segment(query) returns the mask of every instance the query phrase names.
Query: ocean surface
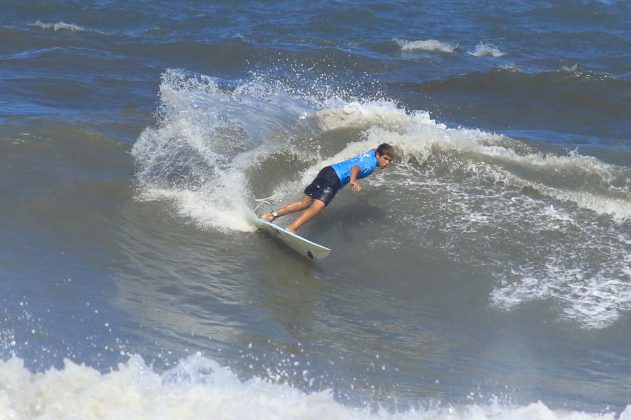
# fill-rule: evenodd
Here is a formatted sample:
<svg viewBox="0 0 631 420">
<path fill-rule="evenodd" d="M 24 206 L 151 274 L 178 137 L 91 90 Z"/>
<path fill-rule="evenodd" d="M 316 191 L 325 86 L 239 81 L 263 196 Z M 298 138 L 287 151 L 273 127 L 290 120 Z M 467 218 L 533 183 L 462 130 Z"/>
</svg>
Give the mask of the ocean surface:
<svg viewBox="0 0 631 420">
<path fill-rule="evenodd" d="M 1 0 L 0 23 L 0 418 L 427 419 L 631 419 L 631 3 L 622 0 L 396 1 L 323 1 Z M 334 250 L 326 260 L 313 264 L 254 229 L 257 199 L 269 197 L 274 207 L 297 198 L 321 167 L 385 143 L 395 146 L 398 157 L 389 168 L 363 180 L 360 194 L 346 188 L 301 234 Z"/>
</svg>

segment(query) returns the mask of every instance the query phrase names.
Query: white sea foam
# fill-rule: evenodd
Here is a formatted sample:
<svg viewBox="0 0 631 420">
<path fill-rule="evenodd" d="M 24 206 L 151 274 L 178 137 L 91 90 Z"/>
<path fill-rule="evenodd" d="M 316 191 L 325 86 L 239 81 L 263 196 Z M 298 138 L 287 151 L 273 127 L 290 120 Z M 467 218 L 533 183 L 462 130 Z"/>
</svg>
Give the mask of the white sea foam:
<svg viewBox="0 0 631 420">
<path fill-rule="evenodd" d="M 137 198 L 142 201 L 166 200 L 174 203 L 177 211 L 180 215 L 194 221 L 201 229 L 211 229 L 225 231 L 237 231 L 246 232 L 255 230 L 252 220 L 255 216 L 242 195 L 235 195 L 225 198 L 211 194 L 207 195 L 196 190 L 160 188 L 147 189 L 140 193 Z M 221 203 L 231 206 L 221 208 Z M 226 211 L 229 207 L 231 211 Z"/>
<path fill-rule="evenodd" d="M 45 23 L 40 21 L 36 21 L 35 23 L 30 24 L 30 26 L 38 27 L 45 30 L 60 31 L 69 31 L 73 32 L 86 31 L 86 28 L 78 25 L 66 23 L 62 21 L 54 23 Z"/>
<path fill-rule="evenodd" d="M 367 144 L 378 144 L 385 141 L 394 144 L 407 156 L 415 156 L 423 162 L 433 152 L 465 153 L 464 159 L 474 158 L 479 169 L 484 169 L 485 176 L 494 178 L 496 182 L 501 182 L 518 187 L 531 187 L 542 193 L 559 200 L 573 202 L 583 208 L 591 210 L 599 214 L 610 215 L 616 220 L 622 222 L 631 218 L 631 193 L 628 185 L 621 189 L 611 185 L 628 175 L 628 170 L 599 160 L 589 156 L 583 156 L 573 153 L 565 156 L 545 155 L 538 152 L 518 153 L 513 146 L 520 146 L 510 139 L 478 130 L 448 128 L 441 124 L 435 123 L 426 113 L 416 112 L 408 116 L 407 124 L 402 116 L 397 116 L 398 126 L 407 128 L 396 132 L 380 128 L 387 125 L 381 123 L 377 117 L 373 125 L 366 131 Z M 557 179 L 562 177 L 571 178 L 581 176 L 599 183 L 604 189 L 603 193 L 577 190 L 561 185 L 547 184 L 537 178 L 542 174 L 550 174 L 550 178 Z M 531 180 L 513 172 L 510 168 L 517 167 L 533 175 Z"/>
<path fill-rule="evenodd" d="M 543 214 L 548 218 L 559 222 L 568 223 L 575 223 L 575 221 L 567 212 L 557 209 L 552 205 L 548 206 L 550 207 L 545 208 Z"/>
<path fill-rule="evenodd" d="M 402 51 L 408 52 L 420 50 L 433 52 L 454 53 L 457 47 L 449 43 L 443 42 L 437 40 L 431 39 L 426 40 L 409 41 L 403 40 L 394 40 L 400 47 Z"/>
<path fill-rule="evenodd" d="M 509 310 L 527 302 L 540 301 L 550 302 L 553 307 L 559 311 L 560 317 L 576 322 L 582 327 L 600 329 L 611 325 L 631 309 L 631 274 L 628 268 L 631 264 L 631 238 L 622 230 L 615 235 L 611 233 L 617 231 L 615 223 L 609 227 L 601 225 L 594 220 L 577 215 L 570 205 L 559 209 L 547 204 L 547 199 L 515 195 L 506 192 L 493 193 L 487 190 L 477 195 L 469 187 L 460 194 L 456 188 L 452 201 L 457 201 L 463 208 L 446 222 L 444 229 L 451 236 L 456 247 L 480 237 L 483 231 L 486 243 L 494 244 L 489 252 L 475 256 L 473 260 L 482 260 L 490 272 L 494 272 L 497 283 L 490 296 L 492 305 Z M 516 249 L 527 248 L 524 258 L 514 254 L 509 265 L 501 251 L 503 247 Z M 471 222 L 464 217 L 475 210 L 494 224 L 500 226 L 503 230 L 489 229 L 482 216 Z M 510 243 L 505 242 L 502 231 L 510 232 Z M 448 210 L 454 212 L 453 206 Z"/>
<path fill-rule="evenodd" d="M 42 373 L 33 373 L 25 368 L 22 360 L 14 357 L 6 361 L 0 361 L 0 418 L 20 418 L 145 419 L 199 418 L 228 419 L 432 419 L 571 419 L 616 419 L 616 412 L 590 413 L 565 410 L 553 410 L 540 401 L 524 406 L 505 406 L 495 400 L 464 406 L 457 406 L 431 401 L 414 408 L 393 412 L 382 409 L 373 410 L 366 408 L 347 406 L 337 401 L 329 390 L 306 392 L 286 384 L 273 383 L 259 378 L 241 380 L 229 369 L 199 355 L 189 357 L 171 370 L 161 374 L 145 364 L 141 357 L 136 355 L 110 372 L 103 374 L 89 367 L 66 360 L 62 370 L 52 369 Z M 631 406 L 627 406 L 618 418 L 628 420 L 631 416 Z"/>
<path fill-rule="evenodd" d="M 493 45 L 488 43 L 480 42 L 473 51 L 468 53 L 477 57 L 500 57 L 506 55 L 506 53 L 502 51 Z"/>
<path fill-rule="evenodd" d="M 418 180 L 411 179 L 396 186 L 412 197 L 422 197 L 423 211 L 395 215 L 410 232 L 409 236 L 399 237 L 399 242 L 411 246 L 437 247 L 461 263 L 481 265 L 492 279 L 493 288 L 489 296 L 491 305 L 504 310 L 512 310 L 527 302 L 544 302 L 563 320 L 588 329 L 601 329 L 612 325 L 631 310 L 631 237 L 623 225 L 578 211 L 576 207 L 538 195 L 533 197 L 505 188 L 503 184 L 485 184 L 477 181 L 483 170 L 478 164 L 468 169 L 470 178 L 454 183 L 451 174 L 435 174 L 424 171 L 418 173 Z M 403 208 L 412 208 L 403 196 L 396 204 Z M 399 177 L 406 173 L 397 165 L 395 174 Z M 428 243 L 428 239 L 434 237 L 441 238 L 436 244 Z"/>
<path fill-rule="evenodd" d="M 592 268 L 581 264 L 573 268 L 567 267 L 552 255 L 543 266 L 529 265 L 513 269 L 512 276 L 517 278 L 506 285 L 496 288 L 491 294 L 492 303 L 502 308 L 509 309 L 526 302 L 538 300 L 552 299 L 560 304 L 565 317 L 577 321 L 584 327 L 599 329 L 609 326 L 619 318 L 621 313 L 631 310 L 631 274 L 623 268 L 631 262 L 630 258 L 617 262 L 612 262 L 613 267 Z M 565 256 L 565 260 L 581 261 L 574 256 Z"/>
<path fill-rule="evenodd" d="M 623 178 L 624 169 L 575 153 L 565 156 L 545 156 L 538 153 L 516 152 L 508 139 L 473 130 L 445 129 L 428 123 L 400 134 L 377 129 L 369 130 L 373 143 L 386 139 L 395 144 L 409 156 L 415 155 L 420 162 L 428 161 L 433 155 L 446 153 L 439 159 L 449 166 L 448 174 L 457 172 L 462 181 L 454 183 L 450 174 L 444 179 L 438 174 L 426 180 L 428 168 L 418 174 L 420 185 L 408 175 L 409 182 L 397 185 L 410 194 L 438 204 L 429 219 L 423 214 L 407 214 L 403 223 L 409 226 L 417 226 L 415 236 L 432 228 L 431 223 L 440 223 L 440 234 L 449 238 L 440 243 L 441 248 L 460 261 L 473 251 L 472 264 L 482 262 L 498 283 L 490 295 L 492 305 L 509 310 L 527 302 L 540 301 L 553 302 L 561 317 L 573 321 L 586 328 L 603 328 L 611 325 L 631 309 L 631 239 L 623 228 L 631 213 L 630 198 L 612 199 L 602 195 L 529 181 L 517 175 L 524 171 L 535 174 L 550 173 L 552 177 L 582 177 L 599 180 L 604 185 Z M 522 194 L 505 186 L 528 187 L 541 193 L 537 198 Z M 399 177 L 414 173 L 410 167 L 399 161 L 393 169 Z M 523 259 L 516 253 L 507 258 L 502 249 L 528 249 Z M 481 237 L 489 247 L 487 251 L 474 245 Z M 614 216 L 608 222 L 599 222 L 596 214 Z M 576 206 L 595 211 L 594 218 L 578 210 Z M 506 243 L 506 232 L 510 232 L 510 242 Z"/>
<path fill-rule="evenodd" d="M 258 161 L 275 149 L 266 145 L 277 138 L 279 132 L 286 130 L 285 124 L 294 126 L 304 108 L 283 94 L 256 84 L 244 84 L 232 92 L 221 90 L 212 78 L 201 76 L 191 76 L 177 70 L 169 70 L 163 77 L 160 89 L 161 106 L 160 125 L 156 128 L 147 128 L 140 136 L 132 149 L 139 168 L 137 175 L 141 188 L 140 199 L 164 199 L 174 201 L 179 213 L 189 217 L 202 227 L 224 230 L 251 231 L 253 214 L 249 207 L 249 192 L 247 188 L 246 172 L 257 165 Z"/>
</svg>

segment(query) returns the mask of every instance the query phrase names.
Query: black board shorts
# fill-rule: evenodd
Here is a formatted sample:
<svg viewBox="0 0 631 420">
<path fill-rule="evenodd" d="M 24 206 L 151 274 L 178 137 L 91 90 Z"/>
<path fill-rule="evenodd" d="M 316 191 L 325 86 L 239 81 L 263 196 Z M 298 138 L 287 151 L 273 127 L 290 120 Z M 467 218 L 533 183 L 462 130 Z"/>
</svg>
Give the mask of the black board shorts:
<svg viewBox="0 0 631 420">
<path fill-rule="evenodd" d="M 304 191 L 305 194 L 315 199 L 322 201 L 326 206 L 330 203 L 338 191 L 341 187 L 341 182 L 335 171 L 330 165 L 321 170 L 311 184 L 306 187 Z"/>
</svg>

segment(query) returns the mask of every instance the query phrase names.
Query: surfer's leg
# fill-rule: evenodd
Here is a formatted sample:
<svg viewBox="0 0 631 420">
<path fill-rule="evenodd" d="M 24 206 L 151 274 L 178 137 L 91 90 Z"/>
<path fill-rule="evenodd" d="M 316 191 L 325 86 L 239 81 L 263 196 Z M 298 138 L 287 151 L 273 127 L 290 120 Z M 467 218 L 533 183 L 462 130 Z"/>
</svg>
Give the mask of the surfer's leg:
<svg viewBox="0 0 631 420">
<path fill-rule="evenodd" d="M 276 217 L 272 213 L 268 213 L 261 216 L 261 218 L 269 222 L 273 221 L 277 218 L 285 215 L 301 211 L 308 208 L 312 204 L 314 200 L 311 196 L 305 195 L 302 199 L 296 202 L 287 205 L 281 208 L 276 211 Z"/>
<path fill-rule="evenodd" d="M 323 201 L 316 199 L 312 199 L 311 205 L 291 224 L 286 228 L 291 232 L 296 233 L 299 228 L 311 220 L 324 209 L 326 205 Z"/>
</svg>

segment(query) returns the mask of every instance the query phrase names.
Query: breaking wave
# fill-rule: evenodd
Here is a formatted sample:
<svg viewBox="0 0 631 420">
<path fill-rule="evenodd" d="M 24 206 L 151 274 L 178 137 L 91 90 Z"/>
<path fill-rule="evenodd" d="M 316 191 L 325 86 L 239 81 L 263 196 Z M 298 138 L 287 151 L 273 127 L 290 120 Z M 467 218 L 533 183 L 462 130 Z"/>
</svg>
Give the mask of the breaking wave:
<svg viewBox="0 0 631 420">
<path fill-rule="evenodd" d="M 237 228 L 244 227 L 246 219 L 227 215 L 239 208 L 238 216 L 244 216 L 243 207 L 249 197 L 249 191 L 240 188 L 248 183 L 248 173 L 276 153 L 292 153 L 312 170 L 333 159 L 341 159 L 369 145 L 386 141 L 398 146 L 405 159 L 414 156 L 424 161 L 433 153 L 455 153 L 482 166 L 491 165 L 495 180 L 520 188 L 529 187 L 559 200 L 573 202 L 581 207 L 622 220 L 631 217 L 631 185 L 629 169 L 606 163 L 589 156 L 582 156 L 575 152 L 565 155 L 556 155 L 540 152 L 513 139 L 473 129 L 451 128 L 436 122 L 424 111 L 407 111 L 388 101 L 349 101 L 333 98 L 319 103 L 313 98 L 309 101 L 291 94 L 276 85 L 265 85 L 258 81 L 248 82 L 231 91 L 220 87 L 212 78 L 198 76 L 190 78 L 180 71 L 169 71 L 164 76 L 161 87 L 161 108 L 158 127 L 145 129 L 135 145 L 133 152 L 139 167 L 138 178 L 145 191 L 159 189 L 195 201 L 195 192 L 203 191 L 208 210 L 202 211 L 223 217 L 219 224 Z M 324 133 L 343 129 L 357 131 L 352 142 L 332 145 L 335 153 L 323 156 L 316 141 Z M 311 135 L 310 144 L 299 144 Z"/>
<path fill-rule="evenodd" d="M 462 260 L 462 243 L 483 236 L 491 245 L 487 251 L 474 247 L 472 265 L 482 260 L 498 281 L 490 295 L 491 304 L 507 310 L 525 302 L 553 298 L 562 305 L 561 314 L 591 328 L 602 328 L 614 322 L 622 313 L 631 310 L 631 278 L 628 270 L 631 241 L 625 228 L 631 218 L 631 169 L 572 152 L 543 152 L 535 146 L 506 136 L 475 129 L 449 127 L 433 120 L 425 110 L 407 110 L 388 100 L 345 99 L 296 93 L 281 84 L 255 78 L 232 87 L 220 80 L 169 69 L 163 77 L 160 92 L 161 103 L 157 127 L 145 129 L 134 146 L 140 199 L 172 201 L 177 212 L 205 229 L 243 231 L 253 231 L 253 198 L 274 195 L 279 203 L 296 196 L 323 166 L 353 156 L 386 141 L 396 147 L 400 158 L 386 176 L 398 177 L 399 195 L 425 198 L 438 193 L 441 208 L 420 210 L 416 204 L 398 209 L 398 217 L 416 228 L 414 236 L 422 236 L 431 220 L 452 215 L 442 222 L 442 234 L 453 239 L 439 246 Z M 494 255 L 508 248 L 522 246 L 529 250 L 512 256 Z M 511 230 L 511 243 L 504 243 L 505 229 Z M 557 240 L 545 239 L 551 230 L 557 232 Z M 583 255 L 592 255 L 585 267 Z M 379 184 L 381 176 L 368 181 Z M 425 191 L 426 185 L 440 185 Z"/>
<path fill-rule="evenodd" d="M 216 419 L 283 418 L 302 419 L 325 418 L 348 419 L 491 419 L 503 418 L 520 419 L 544 418 L 553 420 L 566 418 L 597 419 L 614 419 L 618 416 L 614 412 L 598 413 L 572 412 L 550 408 L 540 401 L 524 406 L 504 405 L 494 400 L 463 406 L 444 405 L 437 401 L 429 401 L 414 408 L 391 411 L 384 408 L 346 406 L 337 401 L 330 390 L 307 392 L 285 384 L 259 378 L 241 380 L 228 368 L 222 367 L 216 362 L 197 354 L 183 360 L 172 369 L 160 374 L 145 363 L 141 356 L 135 355 L 108 373 L 102 373 L 87 366 L 77 364 L 67 359 L 62 369 L 51 369 L 42 373 L 33 373 L 26 369 L 23 360 L 15 357 L 0 363 L 0 416 L 7 418 L 118 418 L 136 419 L 147 418 L 211 418 Z M 623 419 L 631 418 L 631 407 L 627 406 L 618 418 Z"/>
</svg>

